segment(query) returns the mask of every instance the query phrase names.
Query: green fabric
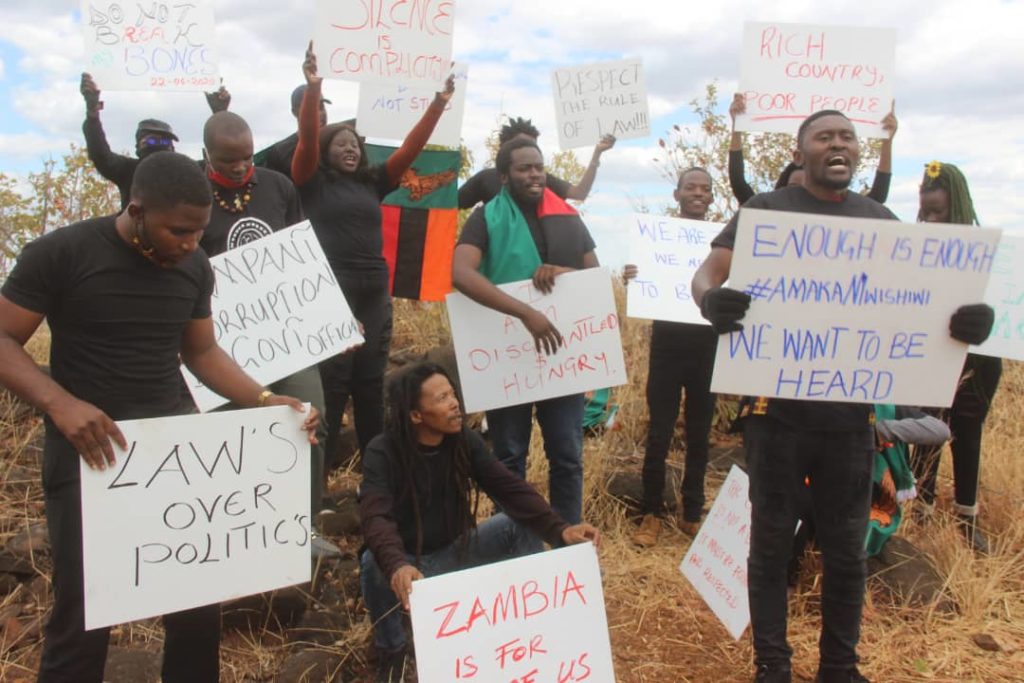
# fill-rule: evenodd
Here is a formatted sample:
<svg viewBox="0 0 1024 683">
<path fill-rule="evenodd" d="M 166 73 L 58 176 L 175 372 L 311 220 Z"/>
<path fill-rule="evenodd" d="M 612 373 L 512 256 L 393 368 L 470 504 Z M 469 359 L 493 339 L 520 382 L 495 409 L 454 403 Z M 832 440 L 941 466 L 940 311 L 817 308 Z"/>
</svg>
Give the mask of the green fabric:
<svg viewBox="0 0 1024 683">
<path fill-rule="evenodd" d="M 457 182 L 461 159 L 460 153 L 456 151 L 424 150 L 415 159 L 409 169 L 417 176 L 424 180 L 423 190 L 414 198 L 409 187 L 400 186 L 385 197 L 382 203 L 401 207 L 433 209 L 438 208 L 457 208 Z M 365 144 L 367 161 L 370 166 L 382 165 L 396 151 L 395 147 L 370 144 Z"/>
<path fill-rule="evenodd" d="M 897 442 L 875 454 L 873 480 L 876 485 L 880 485 L 885 474 L 888 470 L 896 487 L 897 501 L 896 511 L 892 513 L 890 524 L 884 526 L 877 520 L 869 520 L 865 546 L 868 555 L 873 556 L 878 554 L 892 535 L 897 531 L 902 519 L 901 495 L 910 496 L 914 490 L 915 482 L 909 463 L 907 444 L 901 442 Z M 890 404 L 876 404 L 875 408 L 876 420 L 895 420 L 895 406 Z"/>
<path fill-rule="evenodd" d="M 607 388 L 592 391 L 586 393 L 583 421 L 583 429 L 598 428 L 606 425 L 617 409 L 612 403 L 612 390 Z"/>
<path fill-rule="evenodd" d="M 488 233 L 488 248 L 481 261 L 479 271 L 491 282 L 496 285 L 520 281 L 531 278 L 542 262 L 528 225 L 518 206 L 512 198 L 506 185 L 499 194 L 485 205 L 484 212 Z"/>
</svg>

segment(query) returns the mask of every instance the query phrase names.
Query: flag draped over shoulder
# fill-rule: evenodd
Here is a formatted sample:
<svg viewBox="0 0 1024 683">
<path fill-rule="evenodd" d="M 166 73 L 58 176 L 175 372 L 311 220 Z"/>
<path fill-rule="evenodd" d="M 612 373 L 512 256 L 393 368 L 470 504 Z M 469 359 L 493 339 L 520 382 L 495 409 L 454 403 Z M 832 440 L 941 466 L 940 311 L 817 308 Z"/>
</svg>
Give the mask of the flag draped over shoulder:
<svg viewBox="0 0 1024 683">
<path fill-rule="evenodd" d="M 457 195 L 457 179 L 461 155 L 456 151 L 422 151 L 401 179 L 399 188 L 387 196 L 382 204 L 383 255 L 389 267 L 391 295 L 398 297 L 429 301 L 441 301 L 451 290 L 451 272 L 458 222 Z M 391 147 L 366 144 L 368 161 L 371 165 L 383 163 L 395 149 Z"/>
</svg>

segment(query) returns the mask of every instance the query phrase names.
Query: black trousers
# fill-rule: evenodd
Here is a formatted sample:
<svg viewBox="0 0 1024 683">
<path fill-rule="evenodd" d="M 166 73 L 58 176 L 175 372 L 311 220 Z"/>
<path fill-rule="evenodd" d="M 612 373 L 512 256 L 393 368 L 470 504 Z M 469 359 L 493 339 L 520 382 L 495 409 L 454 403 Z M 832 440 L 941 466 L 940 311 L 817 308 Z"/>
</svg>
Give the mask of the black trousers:
<svg viewBox="0 0 1024 683">
<path fill-rule="evenodd" d="M 748 564 L 748 592 L 756 663 L 761 664 L 788 664 L 792 653 L 787 641 L 787 572 L 796 526 L 806 494 L 805 479 L 809 477 L 816 540 L 823 557 L 822 630 L 819 642 L 821 670 L 845 670 L 855 665 L 866 577 L 866 555 L 864 546 L 870 508 L 875 440 L 869 425 L 856 432 L 803 432 L 768 417 L 752 416 L 745 420 L 744 431 L 752 511 L 751 543 Z"/>
<path fill-rule="evenodd" d="M 643 493 L 643 512 L 653 514 L 663 514 L 667 455 L 679 413 L 681 391 L 685 394 L 683 405 L 686 444 L 684 477 L 682 483 L 683 519 L 690 522 L 700 521 L 705 500 L 704 483 L 709 451 L 709 435 L 715 410 L 715 396 L 710 390 L 717 340 L 710 327 L 656 321 L 652 329 L 649 367 L 646 394 L 650 420 L 642 471 Z"/>
<path fill-rule="evenodd" d="M 363 324 L 365 343 L 355 351 L 330 358 L 319 364 L 324 395 L 327 436 L 325 448 L 326 469 L 339 466 L 338 453 L 339 434 L 342 416 L 349 398 L 353 401 L 354 422 L 360 452 L 364 451 L 370 440 L 383 431 L 384 400 L 383 395 L 383 381 L 389 353 L 392 334 L 392 304 L 386 272 L 382 278 L 376 274 L 363 276 L 335 272 L 336 277 L 355 317 Z"/>
<path fill-rule="evenodd" d="M 1002 371 L 1002 360 L 998 358 L 968 353 L 961 377 L 961 381 L 950 408 L 938 412 L 938 416 L 948 422 L 952 435 L 951 447 L 953 463 L 956 504 L 965 508 L 972 508 L 976 505 L 980 476 L 980 455 L 983 426 L 998 386 Z M 940 461 L 941 447 L 922 447 L 912 449 L 911 463 L 918 482 L 918 491 L 922 500 L 929 504 L 935 503 L 936 482 Z"/>
<path fill-rule="evenodd" d="M 54 605 L 50 618 L 45 628 L 43 650 L 38 677 L 39 683 L 102 683 L 109 639 L 109 627 L 87 631 L 84 627 L 84 579 L 82 549 L 81 489 L 78 480 L 72 480 L 45 486 L 46 514 L 52 552 Z M 220 606 L 215 604 L 162 616 L 165 632 L 162 683 L 215 683 L 219 678 Z M 68 443 L 48 438 L 45 448 L 51 449 L 50 457 L 75 458 L 79 457 Z"/>
</svg>

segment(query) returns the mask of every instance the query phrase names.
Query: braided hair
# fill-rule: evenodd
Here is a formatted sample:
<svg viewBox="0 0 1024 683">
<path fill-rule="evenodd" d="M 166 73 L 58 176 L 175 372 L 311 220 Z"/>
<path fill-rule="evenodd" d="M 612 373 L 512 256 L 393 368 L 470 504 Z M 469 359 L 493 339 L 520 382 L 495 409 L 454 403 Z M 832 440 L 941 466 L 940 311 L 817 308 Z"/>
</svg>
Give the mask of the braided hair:
<svg viewBox="0 0 1024 683">
<path fill-rule="evenodd" d="M 410 413 L 419 409 L 424 382 L 439 374 L 447 379 L 455 391 L 461 409 L 463 401 L 450 377 L 442 366 L 424 361 L 399 372 L 388 383 L 384 425 L 384 433 L 390 441 L 398 460 L 397 465 L 403 479 L 398 496 L 411 498 L 416 528 L 416 556 L 418 561 L 422 552 L 423 532 L 420 505 L 415 483 L 416 459 L 422 457 L 415 427 Z M 456 535 L 462 540 L 464 550 L 470 531 L 476 527 L 476 514 L 479 501 L 479 491 L 472 481 L 470 447 L 465 428 L 458 433 L 444 436 L 444 440 L 452 445 L 452 462 L 451 475 L 441 495 L 456 497 L 456 506 L 454 523 Z"/>
<path fill-rule="evenodd" d="M 947 194 L 949 205 L 949 222 L 955 224 L 978 225 L 979 221 L 975 211 L 966 178 L 958 167 L 952 164 L 935 161 L 927 164 L 920 188 L 920 194 L 943 189 Z M 918 221 L 922 221 L 923 217 L 919 208 Z"/>
<path fill-rule="evenodd" d="M 504 125 L 500 130 L 498 140 L 500 145 L 505 143 L 521 134 L 524 134 L 536 140 L 540 134 L 539 130 L 532 124 L 532 120 L 519 117 L 515 118 L 510 118 L 508 124 Z"/>
</svg>

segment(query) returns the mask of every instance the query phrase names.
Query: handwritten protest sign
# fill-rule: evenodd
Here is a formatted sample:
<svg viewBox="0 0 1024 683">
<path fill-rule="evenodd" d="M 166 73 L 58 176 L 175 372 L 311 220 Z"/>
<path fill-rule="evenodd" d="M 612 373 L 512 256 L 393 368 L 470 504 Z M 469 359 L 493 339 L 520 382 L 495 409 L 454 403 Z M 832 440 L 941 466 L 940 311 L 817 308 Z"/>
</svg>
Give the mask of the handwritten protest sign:
<svg viewBox="0 0 1024 683">
<path fill-rule="evenodd" d="M 896 33 L 895 29 L 752 22 L 745 22 L 739 90 L 746 103 L 746 113 L 736 119 L 736 130 L 795 133 L 801 121 L 816 110 L 833 109 L 841 111 L 849 117 L 859 133 L 871 137 L 889 137 L 881 126 L 881 120 L 890 110 L 893 98 Z"/>
<path fill-rule="evenodd" d="M 1004 233 L 999 243 L 984 300 L 995 309 L 995 322 L 990 336 L 984 344 L 971 348 L 970 352 L 1016 360 L 1024 360 L 1024 236 Z"/>
<path fill-rule="evenodd" d="M 730 275 L 732 288 L 748 292 L 753 300 L 743 320 L 744 330 L 720 336 L 712 384 L 713 392 L 798 399 L 935 406 L 950 406 L 968 347 L 949 336 L 949 319 L 959 306 L 982 301 L 1001 231 L 945 224 L 909 225 L 892 221 L 746 209 L 741 209 Z"/>
<path fill-rule="evenodd" d="M 445 683 L 464 680 L 525 683 L 549 681 L 605 683 L 615 681 L 599 565 L 595 548 L 586 543 L 417 581 L 410 597 L 418 679 L 422 683 Z"/>
<path fill-rule="evenodd" d="M 679 569 L 723 624 L 734 639 L 739 639 L 750 621 L 747 587 L 747 562 L 750 546 L 751 508 L 748 497 L 749 482 L 747 474 L 734 465 L 723 484 L 703 525 L 684 557 Z"/>
<path fill-rule="evenodd" d="M 722 225 L 708 222 L 647 214 L 634 214 L 628 218 L 630 246 L 630 262 L 638 266 L 638 276 L 627 286 L 627 312 L 630 317 L 701 324 L 707 324 L 691 296 L 690 284 L 694 274 L 709 253 L 711 240 L 721 231 Z"/>
<path fill-rule="evenodd" d="M 555 69 L 552 79 L 560 146 L 564 149 L 596 144 L 603 135 L 611 134 L 620 139 L 643 138 L 650 134 L 650 119 L 642 62 L 638 59 L 605 62 Z"/>
<path fill-rule="evenodd" d="M 352 314 L 309 222 L 304 222 L 240 246 L 210 259 L 216 280 L 212 301 L 214 327 L 218 344 L 257 382 L 268 384 L 362 343 L 357 321 Z M 204 412 L 225 403 L 225 399 L 204 386 L 183 365 L 182 372 L 197 407 Z"/>
<path fill-rule="evenodd" d="M 599 267 L 559 275 L 552 293 L 544 295 L 528 281 L 499 285 L 501 290 L 542 312 L 561 332 L 565 343 L 550 357 L 536 351 L 534 340 L 520 320 L 483 306 L 458 293 L 448 294 L 447 307 L 463 395 L 467 411 L 471 412 L 531 402 L 624 384 L 627 380 L 615 303 L 608 271 Z"/>
<path fill-rule="evenodd" d="M 314 42 L 320 73 L 326 77 L 352 81 L 407 84 L 440 84 L 450 72 L 455 5 L 454 0 L 423 0 L 416 2 L 405 0 L 317 0 L 314 36 Z"/>
<path fill-rule="evenodd" d="M 101 88 L 107 90 L 141 90 L 184 91 L 215 90 L 219 85 L 213 4 L 213 0 L 196 0 L 186 3 L 162 2 L 137 2 L 102 0 L 81 0 L 81 13 L 84 32 L 86 67 Z"/>
<path fill-rule="evenodd" d="M 379 138 L 391 140 L 403 140 L 421 118 L 425 109 L 432 103 L 437 88 L 431 87 L 422 88 L 392 84 L 364 83 L 359 86 L 358 120 L 361 134 L 371 138 Z M 456 82 L 454 94 L 428 141 L 429 144 L 458 148 L 461 141 L 461 128 L 464 115 L 468 69 L 466 64 L 456 63 L 452 70 Z"/>
<path fill-rule="evenodd" d="M 208 414 L 126 421 L 117 423 L 128 444 L 127 452 L 114 447 L 118 464 L 101 472 L 81 464 L 86 629 L 91 629 L 201 606 L 310 580 L 310 445 L 301 425 L 306 416 L 287 406 Z"/>
</svg>

